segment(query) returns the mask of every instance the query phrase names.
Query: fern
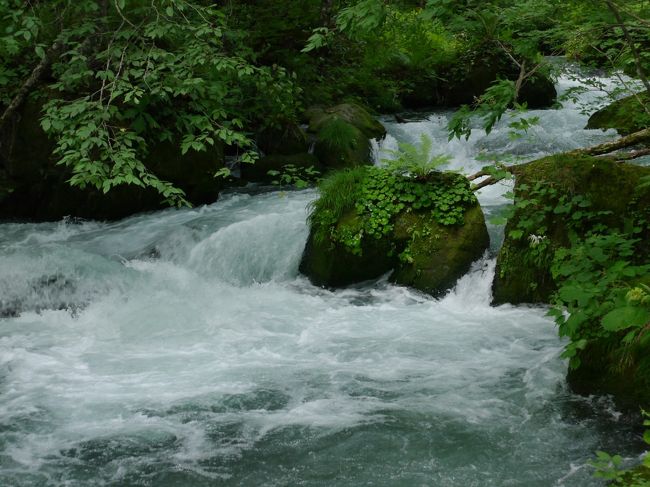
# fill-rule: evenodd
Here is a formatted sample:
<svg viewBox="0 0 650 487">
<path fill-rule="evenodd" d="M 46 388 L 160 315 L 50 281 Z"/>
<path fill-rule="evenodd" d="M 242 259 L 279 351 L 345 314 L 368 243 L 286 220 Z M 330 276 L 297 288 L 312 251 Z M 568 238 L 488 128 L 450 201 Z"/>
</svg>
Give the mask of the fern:
<svg viewBox="0 0 650 487">
<path fill-rule="evenodd" d="M 395 151 L 391 150 L 385 152 L 393 156 L 393 159 L 382 159 L 382 162 L 386 164 L 388 169 L 400 175 L 414 177 L 417 179 L 425 179 L 432 173 L 437 171 L 439 167 L 449 162 L 452 157 L 445 154 L 431 155 L 433 144 L 432 138 L 423 133 L 420 138 L 421 142 L 418 146 L 406 143 L 399 143 L 399 149 Z"/>
</svg>

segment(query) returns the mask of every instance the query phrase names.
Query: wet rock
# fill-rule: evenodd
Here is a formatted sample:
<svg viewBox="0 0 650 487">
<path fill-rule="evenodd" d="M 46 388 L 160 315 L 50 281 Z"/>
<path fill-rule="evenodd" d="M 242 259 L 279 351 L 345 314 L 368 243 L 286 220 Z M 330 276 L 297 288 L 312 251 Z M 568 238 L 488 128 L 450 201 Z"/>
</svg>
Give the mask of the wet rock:
<svg viewBox="0 0 650 487">
<path fill-rule="evenodd" d="M 646 112 L 643 106 L 650 107 L 650 94 L 647 92 L 642 92 L 618 100 L 599 110 L 590 116 L 586 128 L 589 129 L 615 129 L 622 135 L 627 135 L 649 127 L 650 127 L 650 114 Z"/>
<path fill-rule="evenodd" d="M 308 131 L 315 136 L 315 142 L 314 153 L 324 168 L 331 169 L 337 169 L 372 164 L 372 158 L 370 140 L 374 138 L 383 138 L 386 133 L 385 127 L 361 106 L 355 104 L 347 103 L 324 109 L 320 108 L 313 108 L 307 111 L 305 115 L 309 121 Z"/>
<path fill-rule="evenodd" d="M 328 287 L 339 287 L 377 278 L 390 271 L 390 281 L 409 286 L 435 296 L 442 294 L 451 288 L 459 278 L 467 272 L 473 262 L 482 256 L 490 243 L 482 211 L 465 178 L 461 175 L 440 173 L 426 182 L 410 183 L 426 185 L 432 189 L 443 191 L 465 187 L 469 198 L 461 203 L 462 222 L 449 225 L 441 223 L 432 208 L 422 209 L 418 199 L 414 199 L 405 205 L 392 218 L 390 232 L 378 238 L 364 235 L 368 228 L 373 226 L 373 217 L 354 208 L 347 210 L 324 235 L 314 223 L 319 217 L 312 217 L 312 227 L 299 269 L 316 284 Z M 359 249 L 351 249 L 346 241 L 359 239 Z"/>
</svg>

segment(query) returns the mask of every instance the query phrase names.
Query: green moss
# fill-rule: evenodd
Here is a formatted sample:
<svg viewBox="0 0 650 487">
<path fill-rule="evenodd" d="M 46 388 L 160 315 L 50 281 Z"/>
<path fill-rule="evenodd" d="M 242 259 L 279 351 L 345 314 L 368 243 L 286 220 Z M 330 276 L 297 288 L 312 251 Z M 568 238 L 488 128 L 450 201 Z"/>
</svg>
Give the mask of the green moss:
<svg viewBox="0 0 650 487">
<path fill-rule="evenodd" d="M 571 234 L 584 235 L 596 225 L 604 225 L 612 230 L 622 230 L 631 220 L 634 214 L 646 210 L 650 202 L 649 194 L 639 195 L 636 190 L 640 178 L 650 173 L 650 169 L 633 165 L 624 165 L 605 159 L 585 156 L 571 157 L 564 155 L 555 155 L 524 165 L 516 169 L 515 205 L 526 200 L 533 200 L 526 208 L 517 208 L 508 221 L 505 231 L 506 237 L 498 257 L 493 291 L 495 303 L 529 303 L 548 302 L 556 286 L 550 272 L 550 264 L 556 249 L 569 246 Z M 561 200 L 567 206 L 565 211 L 556 210 Z M 534 245 L 534 236 L 543 238 L 541 245 Z"/>
<path fill-rule="evenodd" d="M 321 198 L 315 202 L 310 218 L 311 232 L 300 270 L 318 284 L 336 286 L 350 284 L 377 277 L 393 269 L 392 281 L 436 295 L 447 290 L 487 248 L 489 240 L 482 212 L 466 178 L 457 174 L 435 173 L 426 180 L 416 180 L 397 175 L 386 169 L 368 168 L 364 170 L 342 171 L 329 177 L 321 190 Z"/>
<path fill-rule="evenodd" d="M 320 108 L 313 108 L 304 113 L 309 122 L 309 131 L 316 134 L 320 132 L 324 126 L 336 119 L 342 120 L 355 127 L 368 139 L 375 138 L 381 138 L 385 136 L 386 131 L 382 124 L 375 119 L 368 111 L 358 104 L 352 103 L 347 103 L 324 109 Z"/>
<path fill-rule="evenodd" d="M 650 110 L 650 95 L 647 91 L 638 94 L 629 96 L 616 101 L 596 112 L 589 119 L 586 129 L 616 129 L 620 134 L 625 135 L 641 130 L 650 126 L 650 113 L 645 110 Z"/>
<path fill-rule="evenodd" d="M 395 225 L 395 237 L 401 237 L 405 232 L 411 235 L 405 248 L 400 254 L 400 260 L 391 279 L 396 283 L 410 286 L 433 295 L 438 295 L 452 287 L 456 280 L 467 272 L 472 262 L 479 258 L 489 245 L 489 236 L 484 223 L 484 216 L 478 204 L 465 211 L 463 225 L 446 226 L 439 224 L 431 214 L 401 214 Z"/>
</svg>

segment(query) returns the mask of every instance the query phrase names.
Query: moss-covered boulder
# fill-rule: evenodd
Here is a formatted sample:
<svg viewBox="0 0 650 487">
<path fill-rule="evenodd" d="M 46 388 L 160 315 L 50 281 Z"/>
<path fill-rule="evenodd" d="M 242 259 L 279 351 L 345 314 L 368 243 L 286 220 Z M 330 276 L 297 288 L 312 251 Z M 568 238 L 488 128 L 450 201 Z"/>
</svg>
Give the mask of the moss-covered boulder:
<svg viewBox="0 0 650 487">
<path fill-rule="evenodd" d="M 572 238 L 584 236 L 597 225 L 604 225 L 613 232 L 622 230 L 625 225 L 630 223 L 634 214 L 645 210 L 650 204 L 650 196 L 640 196 L 636 190 L 642 175 L 650 175 L 650 168 L 623 164 L 607 159 L 584 156 L 555 155 L 518 167 L 515 172 L 516 177 L 514 211 L 506 225 L 504 242 L 498 256 L 493 291 L 494 303 L 547 303 L 557 286 L 551 274 L 550 267 L 555 251 L 569 246 Z"/>
<path fill-rule="evenodd" d="M 650 407 L 650 290 L 650 212 L 650 188 L 642 184 L 642 178 L 650 176 L 650 168 L 619 163 L 614 160 L 567 154 L 544 158 L 517 168 L 514 209 L 505 230 L 505 241 L 498 256 L 493 290 L 496 303 L 551 303 L 560 335 L 570 338 L 563 356 L 570 359 L 569 384 L 579 394 L 613 394 L 620 407 Z"/>
<path fill-rule="evenodd" d="M 457 62 L 443 70 L 436 76 L 423 77 L 416 80 L 411 90 L 402 96 L 402 102 L 405 107 L 414 109 L 426 107 L 440 106 L 455 107 L 465 104 L 472 104 L 480 96 L 499 78 L 515 81 L 519 75 L 519 69 L 500 48 L 496 47 L 489 51 L 484 50 L 468 51 Z M 548 74 L 541 72 L 537 72 L 525 80 L 520 90 L 518 103 L 526 103 L 528 107 L 533 109 L 550 107 L 555 103 L 557 96 L 555 85 Z"/>
<path fill-rule="evenodd" d="M 331 287 L 344 286 L 375 278 L 389 272 L 392 282 L 410 286 L 433 295 L 439 295 L 449 289 L 488 248 L 489 238 L 481 209 L 466 179 L 461 175 L 449 173 L 433 173 L 427 179 L 417 180 L 394 174 L 388 170 L 371 167 L 337 172 L 325 180 L 321 187 L 321 197 L 315 204 L 310 218 L 311 230 L 300 268 L 315 284 Z"/>
<path fill-rule="evenodd" d="M 586 129 L 615 129 L 622 135 L 627 135 L 649 127 L 650 127 L 650 113 L 645 110 L 650 110 L 650 94 L 647 92 L 642 92 L 618 100 L 592 114 L 588 121 Z"/>
<path fill-rule="evenodd" d="M 308 131 L 315 139 L 314 153 L 324 167 L 336 169 L 372 164 L 372 157 L 370 139 L 385 137 L 386 130 L 379 122 L 362 107 L 356 104 L 348 103 L 324 109 L 313 108 L 304 113 L 308 121 Z"/>
<path fill-rule="evenodd" d="M 386 131 L 382 124 L 373 117 L 366 109 L 359 105 L 354 103 L 345 103 L 328 108 L 311 108 L 305 112 L 305 116 L 308 120 L 308 128 L 309 132 L 317 134 L 329 123 L 333 120 L 340 119 L 354 126 L 367 138 L 382 138 L 386 135 Z"/>
<path fill-rule="evenodd" d="M 452 287 L 458 279 L 468 271 L 471 263 L 478 259 L 489 246 L 489 239 L 482 210 L 477 203 L 465 210 L 462 225 L 441 225 L 432 213 L 403 212 L 396 218 L 394 236 L 395 240 L 405 246 L 391 278 L 396 283 L 409 286 L 433 295 L 438 295 Z"/>
</svg>

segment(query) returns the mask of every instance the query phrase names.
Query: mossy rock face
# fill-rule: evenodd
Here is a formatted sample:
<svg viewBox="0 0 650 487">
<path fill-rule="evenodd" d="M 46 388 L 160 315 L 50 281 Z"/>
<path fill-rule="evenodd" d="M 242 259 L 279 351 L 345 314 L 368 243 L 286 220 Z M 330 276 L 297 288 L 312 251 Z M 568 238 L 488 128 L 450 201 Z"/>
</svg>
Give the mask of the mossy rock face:
<svg viewBox="0 0 650 487">
<path fill-rule="evenodd" d="M 316 156 L 305 152 L 296 154 L 286 155 L 275 154 L 266 156 L 260 158 L 252 164 L 241 164 L 241 178 L 247 181 L 269 183 L 277 179 L 279 176 L 273 176 L 268 174 L 269 171 L 277 171 L 281 173 L 285 170 L 288 165 L 303 171 L 311 168 L 320 172 L 322 169 L 320 162 Z"/>
<path fill-rule="evenodd" d="M 330 287 L 340 287 L 376 278 L 392 271 L 390 281 L 409 286 L 437 297 L 449 290 L 462 275 L 466 273 L 473 262 L 482 256 L 489 245 L 489 238 L 482 211 L 465 178 L 456 174 L 441 174 L 429 183 L 432 187 L 447 188 L 452 191 L 460 186 L 466 187 L 469 196 L 461 204 L 459 216 L 462 220 L 458 223 L 444 225 L 439 222 L 440 213 L 431 208 L 422 209 L 418 200 L 414 199 L 394 214 L 389 223 L 385 220 L 388 230 L 386 235 L 367 236 L 368 229 L 374 227 L 372 216 L 358 207 L 347 210 L 324 236 L 313 223 L 300 268 L 315 284 Z M 359 246 L 351 248 L 344 242 L 359 242 Z"/>
<path fill-rule="evenodd" d="M 322 130 L 325 125 L 336 119 L 340 119 L 350 124 L 355 127 L 368 139 L 377 138 L 382 138 L 386 135 L 386 131 L 382 124 L 378 121 L 364 108 L 358 104 L 350 103 L 345 103 L 328 108 L 314 108 L 308 109 L 305 113 L 309 126 L 308 131 L 317 135 Z"/>
<path fill-rule="evenodd" d="M 463 226 L 446 226 L 438 224 L 431 215 L 412 213 L 404 213 L 398 216 L 395 226 L 395 238 L 408 236 L 410 239 L 414 233 L 418 232 L 420 237 L 413 239 L 408 251 L 409 255 L 400 259 L 390 280 L 398 284 L 406 285 L 436 296 L 442 294 L 451 288 L 469 269 L 472 263 L 482 256 L 489 245 L 489 237 L 481 208 L 478 204 L 466 210 Z"/>
<path fill-rule="evenodd" d="M 621 230 L 633 213 L 646 210 L 650 202 L 648 194 L 638 197 L 635 191 L 641 176 L 650 175 L 650 168 L 619 163 L 606 159 L 583 156 L 574 157 L 562 155 L 548 157 L 516 168 L 515 203 L 532 198 L 531 192 L 537 183 L 558 191 L 555 199 L 565 196 L 569 199 L 582 194 L 590 203 L 589 212 L 610 212 L 599 218 L 599 222 L 604 224 L 613 231 Z M 556 249 L 570 246 L 570 230 L 569 223 L 576 214 L 555 214 L 552 210 L 556 202 L 542 200 L 537 203 L 541 207 L 547 206 L 549 210 L 544 216 L 541 225 L 545 230 L 543 235 L 526 234 L 516 235 L 521 227 L 522 220 L 529 218 L 528 211 L 517 208 L 506 225 L 504 242 L 498 256 L 493 291 L 494 303 L 548 303 L 552 294 L 557 287 L 550 272 L 550 261 Z M 583 236 L 591 227 L 586 226 L 577 232 L 578 237 Z M 535 243 L 540 237 L 544 243 L 544 252 Z"/>
<path fill-rule="evenodd" d="M 615 129 L 622 135 L 627 135 L 644 129 L 650 126 L 650 115 L 643 109 L 642 102 L 646 107 L 650 107 L 650 94 L 647 92 L 642 92 L 618 100 L 592 114 L 588 121 L 586 129 Z"/>
<path fill-rule="evenodd" d="M 389 255 L 391 249 L 390 242 L 386 240 L 367 241 L 362 246 L 362 251 L 360 255 L 352 254 L 344 244 L 328 240 L 320 241 L 315 237 L 314 232 L 310 233 L 300 265 L 300 272 L 306 275 L 316 285 L 334 288 L 342 287 L 380 277 L 394 268 L 395 259 Z M 351 231 L 359 222 L 359 218 L 355 211 L 350 211 L 343 216 L 337 224 L 338 230 L 344 230 Z"/>
<path fill-rule="evenodd" d="M 386 134 L 385 128 L 361 106 L 354 104 L 342 104 L 327 109 L 313 108 L 307 111 L 305 115 L 309 121 L 309 132 L 315 136 L 315 142 L 314 153 L 324 167 L 330 169 L 338 169 L 372 164 L 372 159 L 370 139 L 381 138 Z"/>
<path fill-rule="evenodd" d="M 340 169 L 350 167 L 355 167 L 372 164 L 371 149 L 370 140 L 362 135 L 360 130 L 348 123 L 337 120 L 333 120 L 324 124 L 322 129 L 317 136 L 317 140 L 314 149 L 314 154 L 323 166 L 328 169 Z M 331 128 L 332 134 L 325 135 Z M 344 135 L 336 135 L 336 133 L 344 133 Z"/>
</svg>

